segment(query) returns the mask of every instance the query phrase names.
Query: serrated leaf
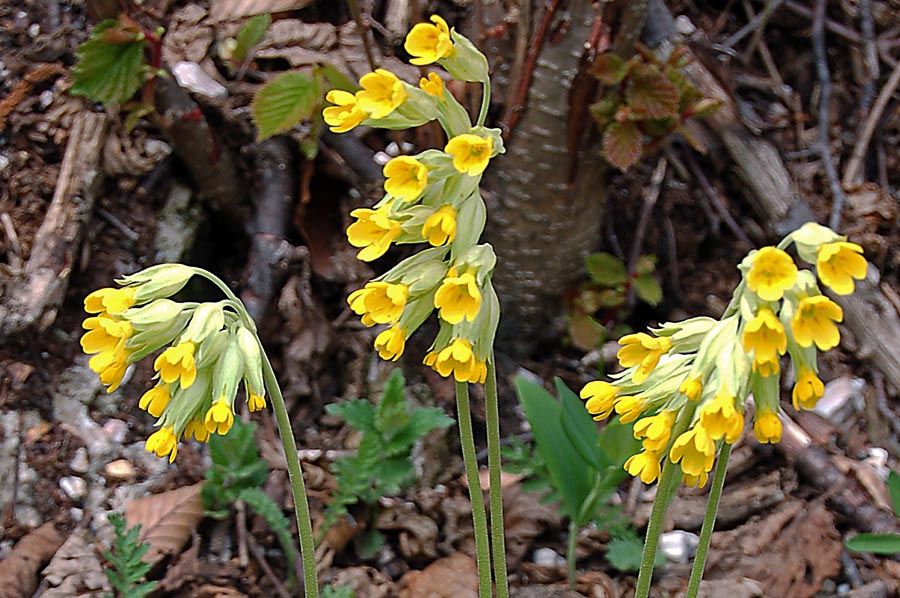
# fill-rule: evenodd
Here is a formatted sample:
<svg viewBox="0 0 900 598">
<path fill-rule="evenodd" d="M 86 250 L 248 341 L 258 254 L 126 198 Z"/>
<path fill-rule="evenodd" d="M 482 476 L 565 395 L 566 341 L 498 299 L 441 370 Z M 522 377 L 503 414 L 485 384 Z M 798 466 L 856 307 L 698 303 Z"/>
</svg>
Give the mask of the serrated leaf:
<svg viewBox="0 0 900 598">
<path fill-rule="evenodd" d="M 621 103 L 621 98 L 618 94 L 608 90 L 597 103 L 591 105 L 589 109 L 593 117 L 601 129 L 605 127 L 612 121 L 613 121 Z"/>
<path fill-rule="evenodd" d="M 626 101 L 633 111 L 647 118 L 678 117 L 680 95 L 677 88 L 656 65 L 646 64 L 632 70 L 626 89 Z"/>
<path fill-rule="evenodd" d="M 635 122 L 613 122 L 604 131 L 602 142 L 602 156 L 609 162 L 621 170 L 625 171 L 637 162 L 641 155 L 643 147 L 643 135 Z"/>
<path fill-rule="evenodd" d="M 658 281 L 651 275 L 643 275 L 636 278 L 633 283 L 636 295 L 639 299 L 652 306 L 657 306 L 662 299 L 662 289 Z"/>
<path fill-rule="evenodd" d="M 867 552 L 876 554 L 889 555 L 900 553 L 900 535 L 894 534 L 886 534 L 864 533 L 853 537 L 846 541 L 846 547 L 851 550 L 859 552 Z"/>
<path fill-rule="evenodd" d="M 281 509 L 269 495 L 260 488 L 248 488 L 241 491 L 238 498 L 250 506 L 254 513 L 264 519 L 276 535 L 289 562 L 288 571 L 294 571 L 293 563 L 297 561 L 299 556 L 290 529 L 290 523 Z"/>
<path fill-rule="evenodd" d="M 285 72 L 268 83 L 257 92 L 251 104 L 251 116 L 258 130 L 257 142 L 276 134 L 285 132 L 312 116 L 319 102 L 319 86 L 317 80 L 305 74 L 296 72 Z"/>
<path fill-rule="evenodd" d="M 626 279 L 627 275 L 626 267 L 623 261 L 611 254 L 603 252 L 589 254 L 585 259 L 585 266 L 588 273 L 593 281 L 600 285 L 611 287 L 624 283 Z"/>
<path fill-rule="evenodd" d="M 141 525 L 139 540 L 150 544 L 150 548 L 143 560 L 156 564 L 164 555 L 177 553 L 187 542 L 204 515 L 204 507 L 200 497 L 200 483 L 195 485 L 136 499 L 129 502 L 126 508 L 126 520 L 130 526 Z"/>
<path fill-rule="evenodd" d="M 116 21 L 108 20 L 96 25 L 88 40 L 81 45 L 76 52 L 78 60 L 73 72 L 73 82 L 71 93 L 77 96 L 83 96 L 106 105 L 121 104 L 132 98 L 144 82 L 144 41 L 138 41 L 122 43 L 110 43 L 102 38 L 104 32 L 116 26 Z"/>
<path fill-rule="evenodd" d="M 604 53 L 596 58 L 591 66 L 591 73 L 602 83 L 606 85 L 616 85 L 622 82 L 628 73 L 629 65 L 621 58 L 615 54 L 611 53 Z"/>
<path fill-rule="evenodd" d="M 263 39 L 268 28 L 271 23 L 271 17 L 269 13 L 252 16 L 244 25 L 239 32 L 236 39 L 237 43 L 233 52 L 232 59 L 239 63 L 243 62 L 249 54 L 253 47 L 257 45 Z"/>
<path fill-rule="evenodd" d="M 433 407 L 429 408 L 415 408 L 410 414 L 408 423 L 391 438 L 390 444 L 402 446 L 411 449 L 416 441 L 438 428 L 446 428 L 454 424 L 455 420 L 447 415 L 442 408 Z"/>
<path fill-rule="evenodd" d="M 611 289 L 604 289 L 603 291 L 599 292 L 597 298 L 599 306 L 604 309 L 611 309 L 621 307 L 625 302 L 626 298 L 624 293 L 619 287 Z"/>
<path fill-rule="evenodd" d="M 607 546 L 606 558 L 612 567 L 620 571 L 625 572 L 637 571 L 640 570 L 643 547 L 643 541 L 632 532 L 611 539 Z M 655 554 L 654 563 L 655 566 L 661 566 L 666 559 L 660 550 Z"/>
<path fill-rule="evenodd" d="M 349 400 L 331 404 L 325 406 L 326 413 L 339 416 L 353 428 L 364 433 L 378 434 L 378 431 L 375 425 L 375 406 L 367 400 L 361 399 L 352 399 Z"/>
<path fill-rule="evenodd" d="M 230 470 L 246 465 L 261 462 L 256 444 L 255 434 L 256 426 L 250 422 L 246 424 L 237 418 L 226 436 L 213 435 L 209 442 L 211 458 L 214 464 L 223 466 Z"/>
<path fill-rule="evenodd" d="M 404 397 L 405 381 L 401 370 L 397 367 L 391 373 L 385 383 L 382 393 L 382 397 L 376 407 L 375 426 L 384 439 L 389 440 L 409 422 L 409 409 Z"/>
</svg>

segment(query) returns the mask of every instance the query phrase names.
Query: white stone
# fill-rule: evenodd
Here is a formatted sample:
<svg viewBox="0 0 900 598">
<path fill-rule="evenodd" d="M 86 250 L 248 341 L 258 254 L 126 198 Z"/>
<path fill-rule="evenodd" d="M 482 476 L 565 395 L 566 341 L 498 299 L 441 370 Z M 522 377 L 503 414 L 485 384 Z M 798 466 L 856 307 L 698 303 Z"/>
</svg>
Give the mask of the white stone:
<svg viewBox="0 0 900 598">
<path fill-rule="evenodd" d="M 90 467 L 90 463 L 87 449 L 85 447 L 81 447 L 76 450 L 75 455 L 69 465 L 70 468 L 77 473 L 86 473 Z"/>
<path fill-rule="evenodd" d="M 696 550 L 699 540 L 698 536 L 692 533 L 680 530 L 675 530 L 661 534 L 659 542 L 659 550 L 668 560 L 680 563 L 686 563 L 693 555 Z"/>
<path fill-rule="evenodd" d="M 565 558 L 558 554 L 557 552 L 550 548 L 539 548 L 534 551 L 532 560 L 535 564 L 545 566 L 561 566 L 565 565 Z"/>
<path fill-rule="evenodd" d="M 195 62 L 182 61 L 175 64 L 172 71 L 179 84 L 192 92 L 214 98 L 225 98 L 228 94 L 227 89 L 207 74 L 200 65 Z"/>
<path fill-rule="evenodd" d="M 65 476 L 60 479 L 59 486 L 72 500 L 81 500 L 87 493 L 87 484 L 85 480 L 79 477 L 73 476 Z"/>
</svg>

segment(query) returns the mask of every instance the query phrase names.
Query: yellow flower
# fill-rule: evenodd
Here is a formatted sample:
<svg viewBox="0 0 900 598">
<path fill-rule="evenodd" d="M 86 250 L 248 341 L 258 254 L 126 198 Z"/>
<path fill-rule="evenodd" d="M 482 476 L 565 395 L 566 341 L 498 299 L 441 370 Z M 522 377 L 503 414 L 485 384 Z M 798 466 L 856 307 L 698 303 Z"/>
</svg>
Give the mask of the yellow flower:
<svg viewBox="0 0 900 598">
<path fill-rule="evenodd" d="M 809 410 L 814 409 L 819 399 L 824 395 L 824 384 L 818 377 L 814 371 L 801 366 L 792 392 L 792 401 L 795 409 L 805 409 Z"/>
<path fill-rule="evenodd" d="M 192 419 L 187 422 L 184 431 L 184 435 L 187 439 L 192 437 L 199 442 L 206 442 L 209 440 L 210 434 L 202 420 L 196 419 Z"/>
<path fill-rule="evenodd" d="M 82 348 L 86 354 L 95 354 L 89 361 L 89 367 L 98 374 L 102 383 L 108 387 L 108 392 L 113 392 L 120 384 L 127 368 L 130 352 L 125 345 L 127 339 L 134 333 L 131 323 L 125 320 L 119 320 L 103 311 L 100 315 L 85 319 L 83 326 L 87 331 L 82 337 L 80 341 Z"/>
<path fill-rule="evenodd" d="M 650 484 L 657 480 L 660 474 L 660 454 L 651 450 L 646 450 L 638 454 L 633 455 L 625 462 L 624 468 L 631 476 L 639 476 L 642 482 L 646 484 Z"/>
<path fill-rule="evenodd" d="M 402 83 L 393 73 L 384 69 L 377 69 L 373 72 L 365 75 L 360 79 L 360 85 L 363 89 L 357 92 L 355 98 L 360 109 L 369 114 L 370 118 L 376 119 L 384 118 L 405 102 L 407 95 Z"/>
<path fill-rule="evenodd" d="M 450 324 L 457 324 L 464 319 L 470 322 L 475 320 L 480 308 L 482 296 L 473 273 L 468 271 L 459 276 L 456 275 L 456 270 L 451 268 L 436 292 L 434 298 L 434 305 L 439 311 L 439 317 Z"/>
<path fill-rule="evenodd" d="M 84 308 L 87 313 L 98 313 L 106 312 L 110 314 L 114 314 L 122 312 L 134 305 L 135 301 L 134 297 L 136 291 L 134 287 L 125 287 L 123 288 L 105 288 L 99 289 L 89 294 L 84 301 Z"/>
<path fill-rule="evenodd" d="M 160 378 L 165 382 L 170 384 L 180 379 L 180 386 L 185 389 L 191 386 L 196 378 L 197 371 L 194 358 L 195 344 L 189 340 L 169 347 L 157 357 L 154 363 L 154 369 L 160 373 Z"/>
<path fill-rule="evenodd" d="M 702 382 L 702 378 L 698 376 L 693 378 L 686 378 L 679 387 L 679 392 L 685 395 L 689 400 L 696 401 L 701 396 L 703 388 Z"/>
<path fill-rule="evenodd" d="M 685 485 L 691 487 L 700 488 L 705 486 L 708 480 L 708 472 L 704 471 L 698 476 L 688 474 L 684 473 L 682 479 Z"/>
<path fill-rule="evenodd" d="M 769 246 L 759 250 L 755 256 L 746 278 L 748 287 L 764 301 L 776 301 L 781 299 L 785 291 L 794 285 L 798 274 L 797 267 L 789 255 L 781 249 Z"/>
<path fill-rule="evenodd" d="M 803 347 L 810 347 L 814 342 L 820 351 L 826 351 L 837 346 L 840 341 L 840 334 L 835 322 L 842 322 L 843 314 L 841 307 L 827 297 L 821 296 L 807 297 L 801 300 L 794 315 L 791 320 L 791 329 L 798 344 Z"/>
<path fill-rule="evenodd" d="M 248 405 L 249 411 L 253 412 L 260 411 L 266 408 L 267 403 L 265 397 L 261 395 L 250 392 L 248 399 Z"/>
<path fill-rule="evenodd" d="M 682 471 L 687 475 L 698 477 L 711 470 L 714 462 L 716 446 L 712 439 L 701 424 L 696 424 L 693 428 L 681 434 L 675 441 L 670 452 L 670 458 L 673 463 L 680 463 Z"/>
<path fill-rule="evenodd" d="M 771 309 L 767 307 L 761 307 L 754 318 L 746 324 L 742 337 L 742 342 L 744 349 L 747 353 L 754 352 L 754 364 L 775 363 L 777 372 L 778 355 L 783 355 L 787 348 L 787 339 L 783 325 Z"/>
<path fill-rule="evenodd" d="M 469 133 L 456 136 L 449 140 L 444 151 L 453 157 L 453 166 L 458 172 L 474 176 L 480 175 L 487 168 L 493 149 L 493 142 L 491 137 L 482 137 Z"/>
<path fill-rule="evenodd" d="M 368 117 L 367 113 L 360 108 L 355 96 L 347 91 L 339 90 L 330 90 L 326 96 L 326 100 L 337 105 L 327 107 L 323 109 L 323 117 L 325 121 L 329 126 L 331 131 L 337 133 L 343 133 L 349 131 L 358 125 Z"/>
<path fill-rule="evenodd" d="M 396 326 L 394 326 L 383 331 L 376 337 L 374 345 L 379 355 L 382 359 L 394 361 L 398 360 L 405 348 L 406 335 L 405 330 Z"/>
<path fill-rule="evenodd" d="M 663 410 L 658 414 L 640 419 L 634 424 L 633 431 L 635 439 L 643 439 L 642 444 L 644 449 L 657 453 L 664 451 L 670 439 L 672 427 L 675 421 L 675 412 Z"/>
<path fill-rule="evenodd" d="M 358 219 L 347 228 L 348 239 L 351 245 L 363 248 L 357 255 L 358 259 L 365 261 L 371 261 L 380 257 L 387 251 L 390 245 L 401 233 L 401 223 L 389 217 L 390 206 L 386 205 L 376 210 L 362 208 L 351 211 L 350 215 Z"/>
<path fill-rule="evenodd" d="M 363 323 L 367 326 L 371 326 L 375 324 L 391 324 L 398 321 L 406 305 L 409 295 L 409 289 L 407 285 L 400 283 L 391 283 L 374 281 L 366 284 L 364 288 L 353 292 L 348 296 L 348 303 L 353 311 L 360 316 Z"/>
<path fill-rule="evenodd" d="M 383 173 L 386 178 L 384 185 L 385 191 L 394 197 L 405 202 L 416 200 L 428 184 L 428 167 L 415 158 L 407 156 L 398 156 L 387 162 L 383 169 Z"/>
<path fill-rule="evenodd" d="M 847 242 L 824 243 L 818 252 L 817 261 L 817 271 L 819 279 L 836 293 L 840 295 L 847 295 L 854 291 L 854 279 L 862 280 L 866 277 L 867 263 L 862 254 L 863 250 L 861 246 Z"/>
<path fill-rule="evenodd" d="M 455 237 L 457 228 L 456 219 L 457 211 L 451 206 L 445 205 L 431 215 L 426 219 L 422 229 L 422 236 L 433 246 L 440 246 L 452 242 Z"/>
<path fill-rule="evenodd" d="M 738 440 L 743 429 L 744 421 L 743 414 L 735 408 L 734 398 L 722 387 L 713 400 L 704 404 L 700 411 L 699 419 L 700 423 L 714 441 L 724 437 L 727 443 L 732 444 Z"/>
<path fill-rule="evenodd" d="M 766 377 L 780 373 L 780 360 L 777 354 L 765 357 L 756 357 L 752 363 L 752 370 L 763 377 Z"/>
<path fill-rule="evenodd" d="M 473 352 L 471 343 L 466 339 L 456 338 L 447 346 L 439 351 L 431 351 L 424 357 L 424 363 L 434 369 L 442 376 L 447 377 L 452 373 L 457 382 L 483 383 L 486 376 L 486 365 L 484 361 L 477 359 Z"/>
<path fill-rule="evenodd" d="M 621 366 L 626 368 L 634 366 L 638 366 L 632 377 L 634 384 L 641 384 L 656 366 L 662 355 L 668 352 L 671 347 L 671 340 L 667 337 L 653 337 L 645 333 L 636 333 L 624 336 L 618 341 L 622 348 L 617 352 L 617 357 Z"/>
<path fill-rule="evenodd" d="M 145 448 L 148 452 L 153 453 L 160 457 L 168 456 L 170 463 L 174 461 L 177 453 L 177 439 L 174 433 L 172 426 L 166 426 L 155 432 L 148 438 L 145 444 Z"/>
<path fill-rule="evenodd" d="M 158 418 L 163 412 L 171 399 L 171 395 L 168 384 L 163 383 L 157 385 L 143 394 L 139 401 L 139 408 L 145 410 L 151 415 Z"/>
<path fill-rule="evenodd" d="M 617 398 L 614 409 L 620 416 L 620 422 L 624 424 L 630 423 L 636 420 L 642 413 L 644 406 L 644 402 L 640 397 L 632 396 L 626 396 Z"/>
<path fill-rule="evenodd" d="M 589 413 L 593 415 L 595 420 L 601 420 L 606 418 L 612 413 L 615 403 L 616 394 L 621 388 L 604 381 L 593 381 L 586 384 L 582 389 L 579 396 L 586 401 L 585 406 Z"/>
<path fill-rule="evenodd" d="M 777 414 L 771 411 L 763 410 L 756 413 L 754 425 L 754 433 L 757 439 L 761 443 L 776 443 L 780 441 L 782 434 L 782 424 Z"/>
<path fill-rule="evenodd" d="M 430 19 L 433 24 L 421 23 L 414 26 L 407 36 L 403 48 L 413 57 L 409 63 L 420 66 L 431 64 L 452 54 L 454 50 L 449 28 L 445 20 L 437 15 L 433 15 Z"/>
<path fill-rule="evenodd" d="M 214 403 L 207 412 L 204 419 L 206 429 L 211 433 L 217 433 L 221 435 L 226 435 L 233 425 L 234 421 L 234 414 L 231 406 L 222 398 Z"/>
<path fill-rule="evenodd" d="M 422 90 L 431 95 L 439 99 L 443 99 L 445 91 L 444 90 L 444 85 L 443 81 L 439 75 L 433 72 L 427 74 L 427 76 L 420 79 L 419 85 Z"/>
</svg>

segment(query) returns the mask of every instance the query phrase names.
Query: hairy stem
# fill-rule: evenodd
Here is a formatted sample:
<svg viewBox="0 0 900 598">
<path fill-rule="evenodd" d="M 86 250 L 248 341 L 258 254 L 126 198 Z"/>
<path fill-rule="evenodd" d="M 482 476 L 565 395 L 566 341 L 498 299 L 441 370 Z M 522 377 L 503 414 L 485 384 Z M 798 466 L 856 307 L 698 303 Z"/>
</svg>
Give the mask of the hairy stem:
<svg viewBox="0 0 900 598">
<path fill-rule="evenodd" d="M 718 508 L 725 480 L 728 462 L 732 445 L 725 443 L 721 449 L 715 470 L 708 500 L 707 507 L 702 526 L 696 556 L 693 564 L 686 594 L 686 598 L 696 598 L 702 578 Z"/>
<path fill-rule="evenodd" d="M 490 508 L 490 526 L 494 576 L 497 598 L 509 598 L 509 592 L 505 546 L 502 493 L 500 444 L 499 403 L 494 358 L 492 354 L 487 364 L 487 374 L 485 382 L 485 394 L 488 459 L 490 486 L 489 494 Z"/>
</svg>

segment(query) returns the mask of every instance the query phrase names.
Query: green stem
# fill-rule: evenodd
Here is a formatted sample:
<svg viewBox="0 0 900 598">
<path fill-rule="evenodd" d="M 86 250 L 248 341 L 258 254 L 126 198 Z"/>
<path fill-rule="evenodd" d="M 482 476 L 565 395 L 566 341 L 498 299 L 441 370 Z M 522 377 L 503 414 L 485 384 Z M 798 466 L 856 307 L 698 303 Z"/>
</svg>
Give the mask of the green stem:
<svg viewBox="0 0 900 598">
<path fill-rule="evenodd" d="M 469 401 L 469 393 L 467 383 L 456 381 L 456 395 L 458 411 L 458 421 L 462 452 L 468 484 L 473 516 L 473 522 L 476 546 L 476 558 L 479 583 L 479 598 L 491 598 L 491 579 L 489 542 L 483 494 L 479 477 Z"/>
<path fill-rule="evenodd" d="M 509 598 L 508 579 L 505 546 L 502 493 L 499 416 L 499 399 L 497 389 L 496 372 L 493 354 L 487 362 L 487 374 L 485 382 L 485 393 L 488 461 L 490 485 L 489 493 L 490 507 L 490 526 L 494 576 L 497 598 Z"/>
<path fill-rule="evenodd" d="M 567 550 L 566 560 L 567 562 L 567 574 L 569 590 L 574 592 L 576 583 L 576 551 L 578 527 L 574 520 L 570 520 L 568 529 Z"/>
<path fill-rule="evenodd" d="M 319 594 L 316 565 L 314 540 L 309 508 L 303 475 L 289 418 L 281 391 L 268 357 L 263 350 L 263 372 L 266 385 L 272 399 L 273 407 L 285 454 L 294 503 L 301 549 L 301 556 L 304 581 L 305 598 L 318 598 Z"/>
<path fill-rule="evenodd" d="M 476 126 L 483 126 L 487 116 L 490 105 L 491 93 L 491 85 L 489 77 L 483 83 L 483 92 L 482 101 L 478 118 L 476 122 Z"/>
<path fill-rule="evenodd" d="M 706 511 L 701 530 L 697 552 L 693 564 L 686 594 L 686 598 L 696 598 L 704 570 L 721 495 L 723 490 L 727 469 L 727 465 L 731 450 L 731 445 L 726 443 L 721 449 L 714 474 Z"/>
</svg>

